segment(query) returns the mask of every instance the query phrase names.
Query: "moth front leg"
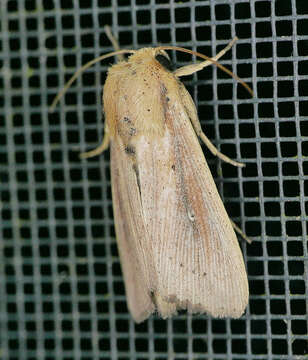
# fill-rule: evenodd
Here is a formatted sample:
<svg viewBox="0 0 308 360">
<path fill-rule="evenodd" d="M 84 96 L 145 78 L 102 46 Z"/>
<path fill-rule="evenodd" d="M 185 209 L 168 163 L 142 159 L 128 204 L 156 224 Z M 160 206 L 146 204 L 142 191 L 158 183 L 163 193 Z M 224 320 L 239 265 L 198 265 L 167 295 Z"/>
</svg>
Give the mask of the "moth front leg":
<svg viewBox="0 0 308 360">
<path fill-rule="evenodd" d="M 231 159 L 227 156 L 223 154 L 215 147 L 202 130 L 195 105 L 190 95 L 183 84 L 180 89 L 182 93 L 182 97 L 184 105 L 193 127 L 197 135 L 207 147 L 213 155 L 218 157 L 222 160 L 228 163 L 237 167 L 244 167 L 245 164 L 235 161 Z"/>
</svg>

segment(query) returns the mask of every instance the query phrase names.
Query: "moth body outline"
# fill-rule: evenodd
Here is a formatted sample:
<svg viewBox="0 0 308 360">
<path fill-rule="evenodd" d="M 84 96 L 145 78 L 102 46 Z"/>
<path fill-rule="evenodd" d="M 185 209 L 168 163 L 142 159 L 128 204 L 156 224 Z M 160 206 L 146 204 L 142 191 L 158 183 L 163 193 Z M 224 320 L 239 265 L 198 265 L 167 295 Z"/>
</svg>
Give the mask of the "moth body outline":
<svg viewBox="0 0 308 360">
<path fill-rule="evenodd" d="M 157 60 L 157 48 L 144 48 L 137 51 L 126 60 L 118 63 L 109 68 L 103 92 L 103 104 L 111 151 L 111 171 L 116 233 L 130 311 L 136 322 L 144 321 L 152 312 L 157 312 L 164 318 L 171 316 L 181 309 L 186 309 L 192 313 L 206 312 L 216 317 L 240 317 L 245 310 L 248 300 L 248 282 L 242 255 L 232 225 L 224 208 L 207 165 L 196 133 L 195 124 L 199 122 L 193 100 L 177 76 Z M 132 126 L 135 130 L 134 134 L 129 133 Z M 130 119 L 126 123 L 119 119 Z"/>
<path fill-rule="evenodd" d="M 100 154 L 110 146 L 111 152 L 112 191 L 117 239 L 130 312 L 137 323 L 142 321 L 156 311 L 164 318 L 171 316 L 181 309 L 186 309 L 192 313 L 207 313 L 215 317 L 240 317 L 247 306 L 249 293 L 247 276 L 242 255 L 233 228 L 249 242 L 245 235 L 229 218 L 225 210 L 203 154 L 198 137 L 214 155 L 229 163 L 241 167 L 245 165 L 232 160 L 218 151 L 202 131 L 194 102 L 179 78 L 196 72 L 213 63 L 235 78 L 253 95 L 248 85 L 216 61 L 236 42 L 236 37 L 213 58 L 184 48 L 166 46 L 136 50 L 120 50 L 108 27 L 104 27 L 116 51 L 96 58 L 80 68 L 53 101 L 51 110 L 79 75 L 95 63 L 112 56 L 117 56 L 120 62 L 109 68 L 103 92 L 103 102 L 106 121 L 103 143 L 94 150 L 81 154 L 82 159 Z M 189 65 L 173 70 L 166 50 L 171 49 L 194 54 L 206 60 L 200 63 Z M 123 53 L 133 54 L 124 61 Z"/>
</svg>

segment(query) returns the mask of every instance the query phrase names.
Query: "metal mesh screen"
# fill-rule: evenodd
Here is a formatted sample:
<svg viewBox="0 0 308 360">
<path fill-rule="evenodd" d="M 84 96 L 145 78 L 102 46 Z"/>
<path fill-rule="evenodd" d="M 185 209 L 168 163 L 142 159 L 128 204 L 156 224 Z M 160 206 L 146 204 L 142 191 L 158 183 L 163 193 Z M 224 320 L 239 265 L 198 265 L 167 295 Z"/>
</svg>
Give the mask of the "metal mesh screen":
<svg viewBox="0 0 308 360">
<path fill-rule="evenodd" d="M 308 126 L 308 19 L 308 2 L 304 0 L 261 1 L 257 0 L 168 1 L 160 0 L 48 0 L 1 0 L 0 7 L 0 164 L 1 190 L 0 293 L 0 358 L 4 360 L 104 359 L 304 359 L 307 355 L 307 298 Z M 77 67 L 89 60 L 112 49 L 103 29 L 104 24 L 110 24 L 122 47 L 135 48 L 160 44 L 179 45 L 214 56 L 236 34 L 240 39 L 221 62 L 253 86 L 256 95 L 253 99 L 231 78 L 212 66 L 184 80 L 195 101 L 203 128 L 220 150 L 229 156 L 247 163 L 242 170 L 220 162 L 205 150 L 212 172 L 231 218 L 239 224 L 253 240 L 251 246 L 241 242 L 250 282 L 250 301 L 245 315 L 238 320 L 219 320 L 204 316 L 192 316 L 182 313 L 166 322 L 154 316 L 140 325 L 135 325 L 127 311 L 124 288 L 114 234 L 110 185 L 109 152 L 84 162 L 78 159 L 79 152 L 95 147 L 102 138 L 101 92 L 109 60 L 90 69 L 77 81 L 53 114 L 48 113 L 48 104 Z M 178 53 L 171 55 L 178 66 L 191 61 L 189 57 Z"/>
</svg>

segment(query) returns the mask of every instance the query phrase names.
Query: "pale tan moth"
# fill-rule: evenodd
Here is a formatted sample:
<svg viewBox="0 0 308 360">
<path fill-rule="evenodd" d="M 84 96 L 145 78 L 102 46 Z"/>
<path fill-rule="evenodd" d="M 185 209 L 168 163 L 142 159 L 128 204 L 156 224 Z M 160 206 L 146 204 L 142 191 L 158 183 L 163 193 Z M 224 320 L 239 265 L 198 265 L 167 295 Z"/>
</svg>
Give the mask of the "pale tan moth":
<svg viewBox="0 0 308 360">
<path fill-rule="evenodd" d="M 121 58 L 119 62 L 109 68 L 103 91 L 103 105 L 106 122 L 103 142 L 98 148 L 82 155 L 83 159 L 99 154 L 110 146 L 113 206 L 117 241 L 125 283 L 128 307 L 135 321 L 140 323 L 156 311 L 164 319 L 185 308 L 190 313 L 207 313 L 215 317 L 241 317 L 247 305 L 249 292 L 246 271 L 241 251 L 231 222 L 223 205 L 203 154 L 198 138 L 202 140 L 213 154 L 236 166 L 243 166 L 220 153 L 202 131 L 193 100 L 179 78 L 196 72 L 213 63 L 224 69 L 217 61 L 232 45 L 235 39 L 213 59 L 183 48 L 169 47 L 143 48 L 139 50 L 120 50 L 108 28 L 106 30 L 115 46 L 116 51 L 93 60 L 78 71 L 54 101 L 52 108 L 79 74 L 94 63 L 108 57 L 131 53 L 127 61 Z M 170 60 L 165 50 L 170 49 L 187 52 L 203 57 L 206 61 L 172 70 Z"/>
</svg>

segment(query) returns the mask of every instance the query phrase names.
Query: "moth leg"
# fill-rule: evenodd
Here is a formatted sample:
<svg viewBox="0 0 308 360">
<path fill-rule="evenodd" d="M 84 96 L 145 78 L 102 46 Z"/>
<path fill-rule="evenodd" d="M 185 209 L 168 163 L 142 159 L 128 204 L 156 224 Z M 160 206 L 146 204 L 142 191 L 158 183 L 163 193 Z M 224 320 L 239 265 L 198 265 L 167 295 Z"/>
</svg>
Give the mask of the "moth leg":
<svg viewBox="0 0 308 360">
<path fill-rule="evenodd" d="M 109 147 L 110 139 L 110 137 L 108 133 L 108 129 L 109 128 L 105 127 L 105 131 L 102 143 L 96 148 L 95 149 L 88 152 L 81 153 L 80 156 L 81 159 L 85 159 L 88 158 L 93 157 L 100 154 L 104 151 Z M 114 48 L 115 51 L 120 51 L 119 43 L 115 37 L 112 33 L 110 27 L 106 25 L 104 29 L 108 38 L 112 44 Z M 118 62 L 124 60 L 124 58 L 123 54 L 119 54 L 121 55 L 117 55 Z"/>
<path fill-rule="evenodd" d="M 196 72 L 201 70 L 209 65 L 212 65 L 212 61 L 207 60 L 200 63 L 188 65 L 177 69 L 172 73 L 178 77 L 190 75 Z M 228 45 L 223 49 L 214 57 L 212 59 L 216 61 L 220 59 L 233 45 L 238 39 L 237 37 L 234 37 Z"/>
<path fill-rule="evenodd" d="M 102 143 L 96 148 L 88 152 L 84 152 L 79 155 L 80 158 L 83 159 L 93 157 L 100 154 L 104 151 L 109 147 L 110 139 L 110 138 L 107 127 L 106 126 Z"/>
<path fill-rule="evenodd" d="M 224 161 L 238 167 L 244 167 L 245 164 L 235 161 L 223 154 L 214 146 L 202 130 L 198 117 L 195 105 L 190 95 L 187 91 L 183 85 L 180 89 L 182 95 L 181 97 L 193 127 L 197 135 L 202 141 L 206 145 L 213 155 L 218 157 Z"/>
<path fill-rule="evenodd" d="M 252 243 L 252 240 L 248 237 L 247 236 L 241 229 L 242 228 L 240 228 L 229 218 L 234 229 L 242 238 L 250 244 Z"/>
<path fill-rule="evenodd" d="M 231 159 L 222 153 L 217 149 L 203 132 L 202 130 L 198 132 L 197 133 L 197 134 L 199 137 L 211 152 L 213 155 L 218 157 L 222 160 L 237 167 L 241 167 L 241 168 L 245 166 L 245 164 L 243 163 L 238 162 Z"/>
<path fill-rule="evenodd" d="M 115 51 L 119 51 L 120 49 L 118 41 L 112 33 L 112 32 L 109 26 L 107 24 L 105 27 L 104 25 L 104 29 L 108 38 L 112 44 Z M 117 60 L 119 61 L 123 61 L 125 59 L 123 54 L 119 54 L 121 55 L 117 55 Z"/>
</svg>

